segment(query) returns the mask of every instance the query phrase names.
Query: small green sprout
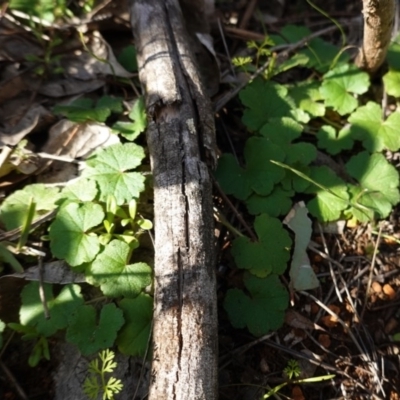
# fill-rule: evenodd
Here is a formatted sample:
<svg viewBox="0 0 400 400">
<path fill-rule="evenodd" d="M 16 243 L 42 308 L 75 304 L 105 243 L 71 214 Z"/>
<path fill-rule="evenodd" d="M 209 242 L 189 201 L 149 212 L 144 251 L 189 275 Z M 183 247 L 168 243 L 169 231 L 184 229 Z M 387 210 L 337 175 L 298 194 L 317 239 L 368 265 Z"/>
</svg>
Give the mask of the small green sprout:
<svg viewBox="0 0 400 400">
<path fill-rule="evenodd" d="M 299 364 L 297 360 L 292 359 L 288 361 L 288 365 L 285 367 L 284 372 L 288 377 L 290 379 L 296 378 L 300 376 L 301 370 Z"/>
<path fill-rule="evenodd" d="M 112 373 L 118 364 L 114 361 L 115 353 L 107 348 L 105 351 L 100 352 L 98 357 L 90 362 L 88 370 L 89 375 L 85 380 L 83 386 L 83 391 L 89 398 L 94 400 L 97 399 L 99 394 L 102 393 L 102 400 L 113 400 L 115 395 L 121 391 L 123 387 L 121 380 L 111 376 L 107 381 L 106 374 L 108 373 Z"/>
</svg>

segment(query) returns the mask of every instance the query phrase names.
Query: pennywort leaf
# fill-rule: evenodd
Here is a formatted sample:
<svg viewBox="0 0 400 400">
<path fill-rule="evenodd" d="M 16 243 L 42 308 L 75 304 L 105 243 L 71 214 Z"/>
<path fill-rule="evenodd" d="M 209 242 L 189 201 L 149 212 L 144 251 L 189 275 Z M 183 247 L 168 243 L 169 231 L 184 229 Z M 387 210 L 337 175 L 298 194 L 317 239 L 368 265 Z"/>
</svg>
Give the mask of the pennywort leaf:
<svg viewBox="0 0 400 400">
<path fill-rule="evenodd" d="M 365 222 L 375 217 L 384 218 L 388 216 L 392 208 L 400 201 L 399 186 L 399 175 L 395 168 L 388 162 L 382 154 L 370 154 L 366 152 L 361 153 L 352 157 L 346 165 L 346 170 L 353 178 L 357 179 L 360 185 L 352 188 L 352 202 L 365 207 L 359 208 L 353 207 L 351 211 L 358 220 Z"/>
<path fill-rule="evenodd" d="M 369 77 L 367 73 L 363 72 L 356 67 L 349 64 L 342 64 L 331 70 L 325 74 L 320 90 L 322 96 L 325 100 L 325 104 L 331 107 L 342 115 L 349 114 L 357 108 L 358 102 L 354 95 L 364 93 L 368 90 L 369 84 Z"/>
<path fill-rule="evenodd" d="M 262 214 L 255 219 L 254 227 L 259 239 L 257 242 L 252 242 L 248 237 L 240 237 L 234 240 L 232 247 L 232 253 L 239 268 L 248 270 L 253 274 L 259 277 L 265 277 L 273 273 L 278 274 L 283 273 L 287 266 L 290 255 L 291 240 L 286 230 L 282 227 L 282 223 L 276 218 L 272 218 L 265 214 Z"/>
<path fill-rule="evenodd" d="M 126 323 L 125 324 L 119 333 L 116 342 L 120 351 L 124 354 L 135 356 L 143 356 L 145 353 L 149 342 L 149 338 L 151 330 L 151 324 L 153 312 L 153 299 L 147 295 L 142 293 L 134 299 L 122 299 L 118 304 L 123 311 Z"/>
<path fill-rule="evenodd" d="M 21 293 L 20 324 L 27 325 L 35 327 L 38 334 L 48 337 L 56 332 L 60 329 L 67 327 L 70 315 L 76 309 L 80 308 L 83 304 L 83 299 L 81 295 L 81 290 L 80 286 L 71 284 L 64 286 L 56 298 L 53 293 L 53 286 L 50 284 L 43 284 L 44 296 L 49 313 L 50 318 L 46 319 L 44 307 L 39 292 L 39 282 L 33 281 L 24 287 Z"/>
<path fill-rule="evenodd" d="M 363 146 L 371 152 L 379 152 L 386 148 L 392 151 L 397 151 L 400 147 L 400 136 L 398 133 L 398 128 L 400 124 L 400 112 L 394 112 L 385 120 L 382 119 L 382 108 L 377 103 L 369 102 L 365 106 L 361 106 L 349 117 L 349 121 L 351 124 L 350 131 L 353 138 L 359 140 L 363 141 Z"/>
<path fill-rule="evenodd" d="M 120 297 L 122 296 L 135 298 L 146 286 L 151 285 L 152 270 L 147 264 L 143 263 L 127 264 L 130 251 L 129 244 L 119 240 L 114 240 L 107 244 L 107 245 L 102 253 L 98 255 L 94 262 L 90 266 L 88 279 L 92 284 L 99 285 L 105 296 L 112 297 Z"/>
<path fill-rule="evenodd" d="M 246 274 L 244 281 L 248 294 L 238 289 L 230 289 L 227 294 L 224 303 L 224 307 L 227 312 L 232 325 L 236 328 L 243 328 L 247 326 L 250 332 L 257 337 L 265 334 L 272 330 L 276 330 L 282 326 L 284 319 L 284 313 L 288 306 L 289 296 L 286 290 L 279 280 L 278 276 L 274 274 L 262 279 L 250 274 Z"/>
<path fill-rule="evenodd" d="M 66 336 L 67 341 L 77 345 L 80 351 L 84 355 L 92 354 L 98 351 L 112 346 L 115 340 L 118 331 L 124 323 L 123 312 L 112 303 L 104 305 L 98 318 L 96 310 L 92 305 L 83 305 L 76 309 L 71 314 L 70 322 L 67 329 Z"/>
<path fill-rule="evenodd" d="M 100 205 L 92 203 L 78 203 L 72 202 L 61 208 L 49 229 L 50 237 L 50 245 L 53 255 L 61 259 L 65 259 L 71 266 L 77 266 L 83 263 L 92 261 L 100 250 L 100 243 L 97 235 L 90 232 L 90 229 L 100 224 L 104 218 L 104 211 Z"/>
<path fill-rule="evenodd" d="M 100 200 L 105 202 L 110 195 L 114 195 L 118 205 L 126 203 L 133 198 L 138 198 L 141 191 L 144 191 L 144 176 L 138 172 L 127 172 L 140 165 L 144 155 L 143 148 L 133 143 L 119 144 L 108 147 L 97 152 L 87 160 L 87 167 L 83 172 L 83 176 L 96 182 L 100 193 Z"/>
</svg>

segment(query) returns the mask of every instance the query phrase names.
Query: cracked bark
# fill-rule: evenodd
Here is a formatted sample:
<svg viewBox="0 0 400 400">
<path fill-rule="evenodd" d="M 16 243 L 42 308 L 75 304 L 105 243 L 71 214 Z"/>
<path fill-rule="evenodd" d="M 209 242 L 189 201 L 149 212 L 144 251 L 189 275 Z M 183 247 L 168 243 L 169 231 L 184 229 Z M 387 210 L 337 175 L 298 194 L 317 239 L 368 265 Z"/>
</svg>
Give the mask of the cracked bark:
<svg viewBox="0 0 400 400">
<path fill-rule="evenodd" d="M 395 0 L 363 0 L 364 31 L 363 38 L 363 44 L 359 51 L 358 55 L 355 61 L 356 65 L 361 68 L 372 74 L 378 70 L 385 60 L 387 51 L 390 43 L 396 9 Z"/>
<path fill-rule="evenodd" d="M 149 399 L 193 400 L 198 399 L 212 400 L 217 398 L 217 317 L 214 256 L 212 186 L 206 162 L 215 163 L 214 122 L 211 104 L 205 93 L 192 53 L 178 0 L 131 0 L 131 19 L 138 54 L 139 76 L 144 89 L 149 122 L 147 137 L 154 179 L 155 265 L 155 300 L 153 334 L 153 355 Z"/>
</svg>

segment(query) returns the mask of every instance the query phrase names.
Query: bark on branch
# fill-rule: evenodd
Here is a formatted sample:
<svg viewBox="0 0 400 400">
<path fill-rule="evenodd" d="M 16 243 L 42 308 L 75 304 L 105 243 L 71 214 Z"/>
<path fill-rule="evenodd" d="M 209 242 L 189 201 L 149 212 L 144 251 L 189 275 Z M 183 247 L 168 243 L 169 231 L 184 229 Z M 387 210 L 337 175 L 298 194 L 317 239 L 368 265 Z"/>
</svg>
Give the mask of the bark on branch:
<svg viewBox="0 0 400 400">
<path fill-rule="evenodd" d="M 364 29 L 363 40 L 363 45 L 355 61 L 356 65 L 370 73 L 376 72 L 383 63 L 390 43 L 395 14 L 395 0 L 363 0 Z"/>
<path fill-rule="evenodd" d="M 145 91 L 149 122 L 147 137 L 154 179 L 155 243 L 155 301 L 153 333 L 153 355 L 149 399 L 204 400 L 216 399 L 217 377 L 217 316 L 214 265 L 212 186 L 205 160 L 214 161 L 214 120 L 210 102 L 205 93 L 189 44 L 178 0 L 131 0 L 131 17 L 138 55 L 139 75 Z"/>
</svg>

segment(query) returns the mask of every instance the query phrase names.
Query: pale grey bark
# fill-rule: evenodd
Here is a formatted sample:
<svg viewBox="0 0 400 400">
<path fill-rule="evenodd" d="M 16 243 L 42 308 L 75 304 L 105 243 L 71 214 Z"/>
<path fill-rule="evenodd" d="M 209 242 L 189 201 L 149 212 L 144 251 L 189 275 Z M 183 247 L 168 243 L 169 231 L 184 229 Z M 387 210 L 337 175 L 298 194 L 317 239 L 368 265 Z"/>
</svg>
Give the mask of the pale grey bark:
<svg viewBox="0 0 400 400">
<path fill-rule="evenodd" d="M 139 76 L 145 92 L 149 124 L 147 132 L 147 138 L 154 178 L 155 242 L 155 301 L 153 335 L 153 355 L 149 399 L 194 400 L 200 399 L 212 400 L 217 398 L 217 316 L 214 259 L 212 186 L 206 162 L 215 163 L 214 120 L 210 102 L 206 95 L 192 54 L 179 5 L 178 0 L 132 0 L 131 5 L 132 24 L 138 53 Z"/>
<path fill-rule="evenodd" d="M 395 0 L 363 0 L 364 31 L 363 36 L 363 44 L 355 61 L 356 65 L 370 73 L 376 72 L 383 63 L 386 57 L 387 50 L 390 43 L 395 15 Z"/>
</svg>

